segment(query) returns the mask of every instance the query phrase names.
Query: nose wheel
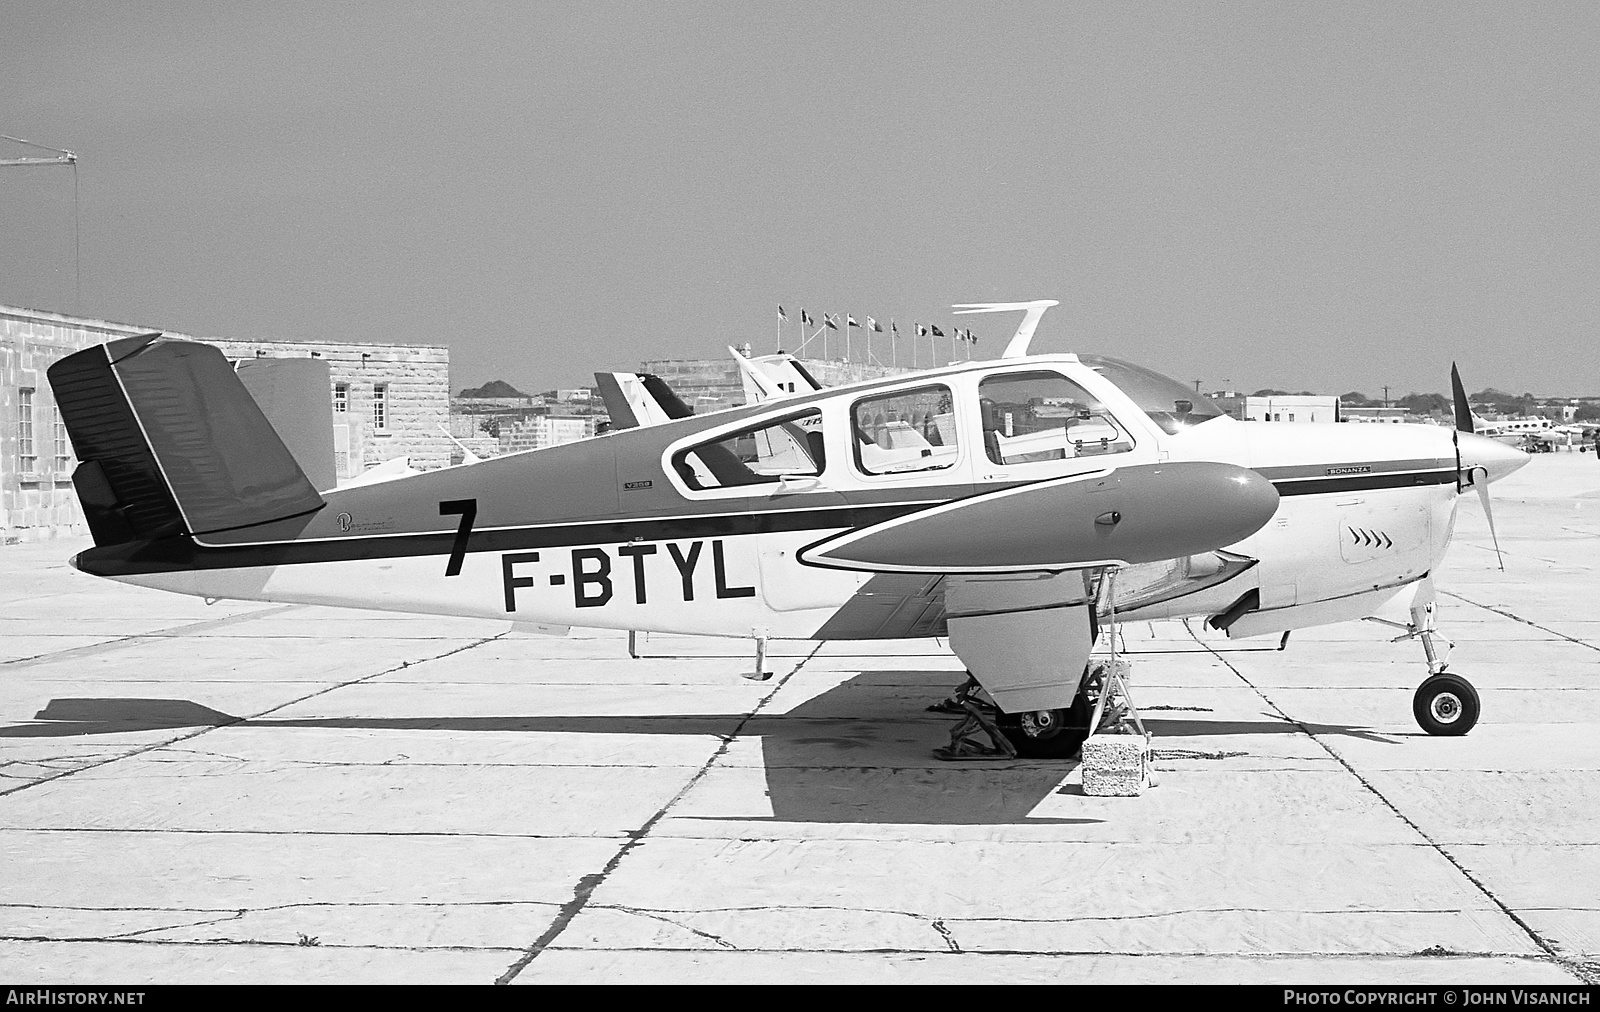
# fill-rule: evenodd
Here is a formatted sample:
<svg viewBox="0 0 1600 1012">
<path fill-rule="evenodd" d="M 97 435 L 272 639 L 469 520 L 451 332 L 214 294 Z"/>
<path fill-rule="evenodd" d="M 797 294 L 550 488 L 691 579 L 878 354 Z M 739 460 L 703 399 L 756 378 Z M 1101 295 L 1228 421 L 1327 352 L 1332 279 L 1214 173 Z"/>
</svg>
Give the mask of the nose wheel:
<svg viewBox="0 0 1600 1012">
<path fill-rule="evenodd" d="M 1480 711 L 1479 697 L 1474 688 L 1468 681 L 1455 674 L 1441 673 L 1429 677 L 1418 689 L 1414 697 L 1413 710 L 1415 718 L 1424 731 L 1431 735 L 1458 736 L 1466 734 L 1477 722 Z"/>
<path fill-rule="evenodd" d="M 1372 616 L 1369 621 L 1403 630 L 1401 635 L 1394 637 L 1393 643 L 1414 638 L 1422 643 L 1430 675 L 1415 692 L 1412 713 L 1420 727 L 1429 735 L 1458 736 L 1467 734 L 1477 722 L 1480 712 L 1479 696 L 1473 686 L 1465 678 L 1447 672 L 1450 653 L 1454 645 L 1439 633 L 1431 580 L 1425 577 L 1410 608 L 1410 622 L 1404 624 Z"/>
</svg>

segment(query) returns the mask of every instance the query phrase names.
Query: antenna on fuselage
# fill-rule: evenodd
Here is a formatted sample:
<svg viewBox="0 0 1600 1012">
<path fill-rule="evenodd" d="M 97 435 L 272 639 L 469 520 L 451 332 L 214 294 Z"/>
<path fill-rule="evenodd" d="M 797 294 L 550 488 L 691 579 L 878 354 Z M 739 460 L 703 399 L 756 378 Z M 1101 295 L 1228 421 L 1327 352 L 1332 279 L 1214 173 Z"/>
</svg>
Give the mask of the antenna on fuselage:
<svg viewBox="0 0 1600 1012">
<path fill-rule="evenodd" d="M 1025 310 L 1025 315 L 1015 334 L 1002 353 L 1001 358 L 1025 357 L 1037 326 L 1046 309 L 1060 304 L 1058 300 L 1038 300 L 1025 302 L 968 304 L 953 305 L 954 315 L 962 315 Z"/>
</svg>

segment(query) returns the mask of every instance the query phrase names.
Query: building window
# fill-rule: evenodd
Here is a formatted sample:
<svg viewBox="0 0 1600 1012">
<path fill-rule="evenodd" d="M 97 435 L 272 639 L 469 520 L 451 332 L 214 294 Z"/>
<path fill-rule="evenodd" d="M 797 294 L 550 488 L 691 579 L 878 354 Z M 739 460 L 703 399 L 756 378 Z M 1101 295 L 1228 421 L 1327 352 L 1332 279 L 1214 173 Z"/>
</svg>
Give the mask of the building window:
<svg viewBox="0 0 1600 1012">
<path fill-rule="evenodd" d="M 57 479 L 64 478 L 71 472 L 72 450 L 66 427 L 60 413 L 59 407 L 54 407 L 53 412 L 54 452 L 54 469 Z"/>
<path fill-rule="evenodd" d="M 374 394 L 372 414 L 373 427 L 378 430 L 383 430 L 387 428 L 387 385 L 378 383 L 374 388 Z"/>
<path fill-rule="evenodd" d="M 22 475 L 37 474 L 37 458 L 34 434 L 34 389 L 22 387 L 19 391 L 19 406 L 17 436 L 18 440 L 19 470 Z"/>
<path fill-rule="evenodd" d="M 334 385 L 334 390 L 333 411 L 342 413 L 348 411 L 348 399 L 349 388 L 347 383 L 339 383 Z"/>
</svg>

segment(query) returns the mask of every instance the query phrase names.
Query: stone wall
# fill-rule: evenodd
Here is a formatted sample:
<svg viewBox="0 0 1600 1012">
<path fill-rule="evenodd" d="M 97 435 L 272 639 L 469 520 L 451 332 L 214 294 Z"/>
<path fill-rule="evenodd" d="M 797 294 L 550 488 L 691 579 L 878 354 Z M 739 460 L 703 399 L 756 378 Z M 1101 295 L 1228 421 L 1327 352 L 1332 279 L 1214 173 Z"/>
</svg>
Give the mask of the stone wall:
<svg viewBox="0 0 1600 1012">
<path fill-rule="evenodd" d="M 162 329 L 81 318 L 0 305 L 0 544 L 88 533 L 70 481 L 78 462 L 67 443 L 63 460 L 57 458 L 55 401 L 45 371 L 56 361 L 83 348 Z M 348 478 L 363 468 L 399 456 L 409 456 L 412 467 L 427 469 L 446 466 L 460 453 L 440 429 L 449 423 L 448 348 L 441 346 L 413 346 L 303 341 L 245 341 L 194 337 L 166 330 L 166 336 L 215 344 L 231 359 L 316 356 L 329 361 L 335 400 L 335 425 L 344 424 L 349 444 Z M 32 390 L 33 467 L 24 474 L 21 457 L 23 429 L 20 417 L 24 390 Z M 385 387 L 383 427 L 376 427 L 376 388 Z M 346 414 L 339 414 L 339 387 L 343 384 Z"/>
<path fill-rule="evenodd" d="M 0 306 L 0 544 L 88 533 L 70 480 L 78 462 L 67 443 L 64 457 L 57 456 L 56 428 L 58 417 L 46 370 L 59 359 L 92 345 L 150 331 L 104 321 L 85 320 Z M 21 451 L 23 391 L 32 391 L 33 467 L 26 467 Z"/>
<path fill-rule="evenodd" d="M 450 403 L 447 347 L 439 346 L 409 346 L 311 341 L 206 339 L 234 360 L 262 357 L 284 358 L 314 355 L 329 362 L 336 415 L 341 409 L 340 387 L 344 386 L 344 403 L 347 419 L 351 466 L 339 477 L 351 477 L 360 470 L 399 456 L 409 457 L 412 468 L 426 470 L 449 466 L 454 445 L 447 437 Z M 376 391 L 384 388 L 384 403 L 380 427 Z"/>
</svg>

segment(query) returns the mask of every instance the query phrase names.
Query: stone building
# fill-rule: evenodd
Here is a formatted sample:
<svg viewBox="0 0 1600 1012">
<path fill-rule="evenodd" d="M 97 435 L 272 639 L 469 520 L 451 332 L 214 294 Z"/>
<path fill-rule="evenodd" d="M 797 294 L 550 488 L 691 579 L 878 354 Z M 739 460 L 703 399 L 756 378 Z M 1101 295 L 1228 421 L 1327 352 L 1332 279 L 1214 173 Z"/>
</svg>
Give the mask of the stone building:
<svg viewBox="0 0 1600 1012">
<path fill-rule="evenodd" d="M 745 404 L 745 398 L 741 371 L 731 355 L 722 359 L 650 360 L 641 363 L 639 371 L 659 376 L 697 415 Z M 803 359 L 802 364 L 826 388 L 911 372 L 910 368 L 836 360 Z"/>
<path fill-rule="evenodd" d="M 54 362 L 83 348 L 160 329 L 0 305 L 0 544 L 87 532 L 70 478 L 78 463 L 55 405 L 46 372 Z M 330 361 L 336 450 L 343 446 L 345 455 L 341 477 L 353 476 L 365 467 L 399 456 L 409 457 L 412 466 L 423 470 L 448 465 L 454 446 L 442 431 L 448 422 L 448 349 L 444 347 L 298 341 L 247 341 L 198 338 L 164 330 L 169 337 L 213 343 L 232 359 L 315 356 Z"/>
<path fill-rule="evenodd" d="M 401 456 L 409 457 L 411 466 L 423 471 L 450 465 L 455 446 L 448 437 L 450 406 L 447 346 L 430 345 L 395 345 L 273 340 L 257 341 L 205 338 L 235 361 L 256 357 L 318 357 L 329 362 L 333 390 L 335 451 L 340 479 L 353 477 L 372 465 Z"/>
</svg>

